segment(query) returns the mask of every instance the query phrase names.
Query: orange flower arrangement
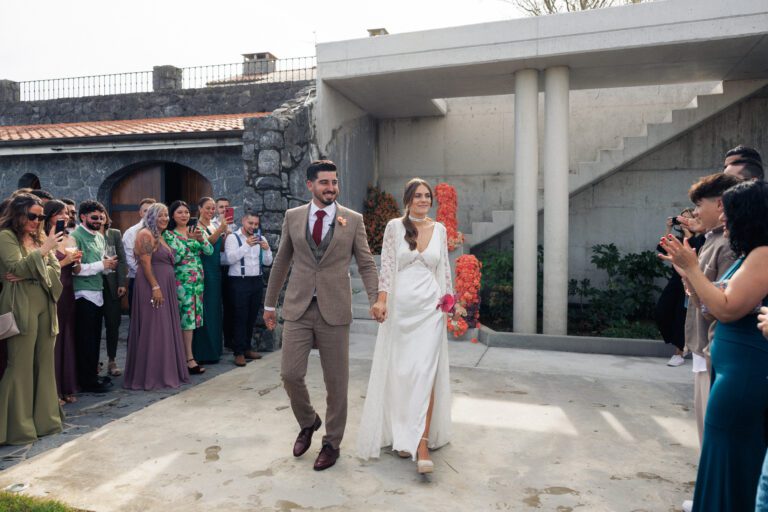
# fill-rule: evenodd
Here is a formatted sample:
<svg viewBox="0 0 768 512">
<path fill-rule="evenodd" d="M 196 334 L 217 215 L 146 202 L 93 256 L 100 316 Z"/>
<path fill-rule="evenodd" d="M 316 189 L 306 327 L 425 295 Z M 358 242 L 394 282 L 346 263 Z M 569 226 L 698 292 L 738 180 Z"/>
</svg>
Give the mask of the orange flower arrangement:
<svg viewBox="0 0 768 512">
<path fill-rule="evenodd" d="M 396 201 L 392 195 L 382 191 L 376 187 L 369 185 L 363 213 L 364 221 L 369 247 L 373 254 L 380 254 L 382 248 L 384 231 L 389 220 L 402 216 Z"/>
<path fill-rule="evenodd" d="M 456 337 L 460 337 L 471 327 L 479 327 L 479 310 L 480 298 L 479 293 L 482 274 L 482 263 L 473 255 L 462 255 L 456 261 L 456 276 L 455 289 L 459 307 L 455 308 L 461 313 L 448 322 L 448 330 Z"/>
<path fill-rule="evenodd" d="M 449 252 L 453 250 L 464 242 L 464 237 L 462 233 L 458 231 L 458 227 L 456 214 L 457 210 L 457 194 L 455 188 L 446 183 L 440 183 L 435 188 L 435 194 L 438 202 L 437 217 L 437 221 L 441 223 L 446 227 L 448 240 L 447 240 Z"/>
</svg>

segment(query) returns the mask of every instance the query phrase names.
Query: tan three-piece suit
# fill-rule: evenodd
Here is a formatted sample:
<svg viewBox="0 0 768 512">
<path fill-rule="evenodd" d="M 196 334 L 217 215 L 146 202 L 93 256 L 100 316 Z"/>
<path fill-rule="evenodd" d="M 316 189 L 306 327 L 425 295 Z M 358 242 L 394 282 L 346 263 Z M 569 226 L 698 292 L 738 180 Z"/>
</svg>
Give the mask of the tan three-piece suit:
<svg viewBox="0 0 768 512">
<path fill-rule="evenodd" d="M 352 321 L 352 298 L 349 265 L 354 254 L 371 305 L 375 302 L 378 290 L 378 278 L 376 266 L 369 249 L 362 215 L 337 204 L 336 216 L 319 246 L 313 241 L 309 228 L 310 204 L 286 211 L 279 249 L 273 264 L 265 300 L 265 307 L 275 307 L 280 292 L 290 269 L 290 275 L 283 305 L 282 315 L 285 321 L 283 329 L 281 375 L 295 416 L 301 428 L 311 427 L 317 415 L 311 404 L 305 381 L 309 354 L 314 343 L 319 349 L 327 395 L 326 432 L 322 442 L 337 449 L 342 440 L 346 424 L 349 369 L 349 326 Z"/>
</svg>

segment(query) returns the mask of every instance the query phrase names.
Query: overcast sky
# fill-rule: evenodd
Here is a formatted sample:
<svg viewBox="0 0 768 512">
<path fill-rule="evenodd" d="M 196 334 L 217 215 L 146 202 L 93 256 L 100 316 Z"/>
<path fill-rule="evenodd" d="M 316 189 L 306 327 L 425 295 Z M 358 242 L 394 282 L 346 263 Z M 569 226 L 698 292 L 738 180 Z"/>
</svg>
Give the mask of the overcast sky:
<svg viewBox="0 0 768 512">
<path fill-rule="evenodd" d="M 241 53 L 270 51 L 279 57 L 297 57 L 314 55 L 314 43 L 367 37 L 367 28 L 386 27 L 391 34 L 515 18 L 522 16 L 514 6 L 502 0 L 385 0 L 377 2 L 362 0 L 222 0 L 216 2 L 196 2 L 173 0 L 0 0 L 0 78 L 18 81 L 121 72 L 151 70 L 153 65 L 171 64 L 182 67 L 186 66 L 241 62 Z"/>
</svg>

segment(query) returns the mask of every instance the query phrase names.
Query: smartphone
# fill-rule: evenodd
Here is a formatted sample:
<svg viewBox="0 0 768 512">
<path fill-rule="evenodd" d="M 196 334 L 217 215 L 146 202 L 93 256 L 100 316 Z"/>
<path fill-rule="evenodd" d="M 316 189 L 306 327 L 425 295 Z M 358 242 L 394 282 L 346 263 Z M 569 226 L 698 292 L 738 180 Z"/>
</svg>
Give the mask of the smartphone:
<svg viewBox="0 0 768 512">
<path fill-rule="evenodd" d="M 672 225 L 680 225 L 681 223 L 678 219 L 677 217 L 672 217 L 671 220 Z"/>
<path fill-rule="evenodd" d="M 225 217 L 228 223 L 232 223 L 234 220 L 234 208 L 232 207 L 227 207 L 225 210 Z"/>
<path fill-rule="evenodd" d="M 192 218 L 189 219 L 187 226 L 189 231 L 193 231 L 197 228 L 198 218 Z"/>
<path fill-rule="evenodd" d="M 262 237 L 261 232 L 260 227 L 255 234 L 257 241 L 261 241 L 262 239 Z"/>
<path fill-rule="evenodd" d="M 62 219 L 56 220 L 55 233 L 61 233 L 65 231 L 66 225 L 66 221 Z"/>
</svg>

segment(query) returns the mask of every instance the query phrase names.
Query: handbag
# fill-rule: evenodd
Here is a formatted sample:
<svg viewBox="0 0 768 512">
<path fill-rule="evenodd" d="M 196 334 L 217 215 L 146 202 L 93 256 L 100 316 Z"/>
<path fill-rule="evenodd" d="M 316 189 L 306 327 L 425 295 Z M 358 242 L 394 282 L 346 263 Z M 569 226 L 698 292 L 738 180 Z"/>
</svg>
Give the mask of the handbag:
<svg viewBox="0 0 768 512">
<path fill-rule="evenodd" d="M 0 315 L 0 340 L 3 340 L 19 334 L 20 332 L 16 323 L 14 312 L 15 292 L 16 284 L 12 282 L 13 291 L 11 308 L 10 312 Z"/>
</svg>

